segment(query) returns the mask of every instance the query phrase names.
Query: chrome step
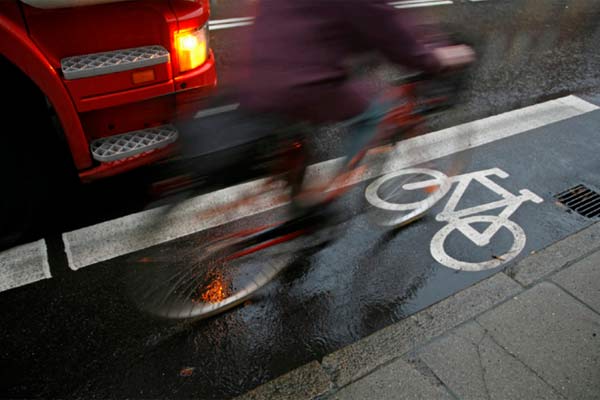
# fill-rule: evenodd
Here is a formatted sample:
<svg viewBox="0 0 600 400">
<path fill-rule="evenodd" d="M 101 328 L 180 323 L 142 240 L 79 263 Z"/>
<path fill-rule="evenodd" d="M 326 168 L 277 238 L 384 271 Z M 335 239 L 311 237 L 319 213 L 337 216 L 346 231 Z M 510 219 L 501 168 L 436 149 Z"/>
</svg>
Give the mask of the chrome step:
<svg viewBox="0 0 600 400">
<path fill-rule="evenodd" d="M 99 161 L 104 162 L 114 161 L 125 158 L 154 149 L 164 147 L 176 141 L 179 135 L 177 129 L 172 125 L 164 125 L 156 127 L 140 130 L 103 138 L 94 140 L 90 145 L 93 158 Z"/>
<path fill-rule="evenodd" d="M 82 55 L 63 58 L 61 61 L 61 67 L 64 77 L 69 80 L 102 75 L 130 70 L 169 62 L 169 53 L 164 47 L 157 45 L 152 46 L 148 46 Z"/>
</svg>

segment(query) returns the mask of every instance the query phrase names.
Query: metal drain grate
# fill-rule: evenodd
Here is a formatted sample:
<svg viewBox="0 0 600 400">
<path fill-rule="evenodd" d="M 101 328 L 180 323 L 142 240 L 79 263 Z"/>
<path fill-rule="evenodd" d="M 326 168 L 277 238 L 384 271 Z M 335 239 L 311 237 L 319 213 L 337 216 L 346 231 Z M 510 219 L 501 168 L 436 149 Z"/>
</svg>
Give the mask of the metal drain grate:
<svg viewBox="0 0 600 400">
<path fill-rule="evenodd" d="M 589 188 L 582 184 L 581 184 L 566 190 L 554 196 L 557 201 L 561 204 L 583 216 L 589 218 L 600 217 L 600 193 L 597 192 Z"/>
</svg>

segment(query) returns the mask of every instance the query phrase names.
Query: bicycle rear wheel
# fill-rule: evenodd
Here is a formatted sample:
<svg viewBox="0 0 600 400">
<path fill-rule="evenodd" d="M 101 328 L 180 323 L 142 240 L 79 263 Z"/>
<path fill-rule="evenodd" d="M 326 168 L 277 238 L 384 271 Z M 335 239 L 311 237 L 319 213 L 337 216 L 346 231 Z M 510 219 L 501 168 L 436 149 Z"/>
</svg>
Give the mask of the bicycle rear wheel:
<svg viewBox="0 0 600 400">
<path fill-rule="evenodd" d="M 365 197 L 371 208 L 369 215 L 378 225 L 393 228 L 398 228 L 410 224 L 423 216 L 444 197 L 451 187 L 451 183 L 444 173 L 434 170 L 423 168 L 409 168 L 384 175 L 369 184 L 365 192 Z"/>
<path fill-rule="evenodd" d="M 144 257 L 128 270 L 128 281 L 133 300 L 140 309 L 157 316 L 172 319 L 205 318 L 224 312 L 243 303 L 277 276 L 292 261 L 294 241 L 264 248 L 250 254 L 247 248 L 242 252 L 238 251 L 250 235 L 255 235 L 259 230 L 231 235 L 214 241 L 190 253 L 184 255 L 185 260 L 178 260 Z"/>
</svg>

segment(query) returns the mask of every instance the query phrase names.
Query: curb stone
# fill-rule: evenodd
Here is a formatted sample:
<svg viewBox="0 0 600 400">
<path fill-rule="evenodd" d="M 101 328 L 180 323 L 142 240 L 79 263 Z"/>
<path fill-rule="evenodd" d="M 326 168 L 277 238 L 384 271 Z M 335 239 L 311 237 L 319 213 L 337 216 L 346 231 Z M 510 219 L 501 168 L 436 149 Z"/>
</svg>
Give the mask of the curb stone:
<svg viewBox="0 0 600 400">
<path fill-rule="evenodd" d="M 600 223 L 594 223 L 594 224 L 543 249 L 525 258 L 507 270 L 507 274 L 512 278 L 524 286 L 529 286 L 538 281 L 559 270 L 600 249 Z M 582 249 L 588 249 L 584 252 Z"/>
<path fill-rule="evenodd" d="M 275 379 L 244 394 L 236 398 L 236 400 L 249 400 L 270 399 L 293 400 L 309 400 L 324 394 L 332 389 L 333 385 L 328 375 L 317 361 L 313 361 Z"/>
</svg>

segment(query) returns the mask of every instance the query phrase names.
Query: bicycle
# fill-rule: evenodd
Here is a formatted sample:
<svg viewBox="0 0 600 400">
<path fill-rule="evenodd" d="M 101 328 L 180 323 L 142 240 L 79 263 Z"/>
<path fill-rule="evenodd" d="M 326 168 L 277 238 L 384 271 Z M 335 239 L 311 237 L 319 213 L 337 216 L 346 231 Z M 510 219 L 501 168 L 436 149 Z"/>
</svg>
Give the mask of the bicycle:
<svg viewBox="0 0 600 400">
<path fill-rule="evenodd" d="M 450 108 L 464 79 L 465 70 L 435 78 L 421 74 L 395 81 L 382 97 L 390 105 L 377 130 L 377 134 L 352 157 L 347 159 L 338 173 L 329 181 L 316 185 L 305 181 L 309 157 L 306 144 L 306 126 L 288 125 L 284 122 L 261 121 L 258 126 L 270 126 L 270 134 L 253 138 L 237 147 L 236 159 L 253 160 L 244 164 L 254 168 L 253 173 L 267 171 L 272 177 L 265 182 L 264 190 L 281 189 L 280 180 L 290 191 L 285 200 L 297 207 L 299 197 L 308 192 L 320 192 L 322 199 L 314 206 L 303 207 L 290 218 L 271 224 L 234 232 L 215 239 L 195 250 L 194 263 L 178 269 L 171 262 L 147 262 L 134 285 L 134 299 L 141 308 L 155 315 L 168 318 L 205 318 L 223 312 L 244 302 L 273 279 L 291 262 L 297 250 L 308 246 L 303 240 L 310 241 L 311 235 L 333 229 L 339 221 L 331 222 L 327 207 L 346 193 L 353 184 L 362 180 L 368 165 L 371 171 L 383 168 L 386 158 L 397 142 L 419 134 L 423 125 L 429 117 Z M 168 180 L 163 188 L 168 194 L 190 191 L 207 183 L 206 171 L 199 173 L 197 168 L 198 154 L 188 149 L 194 156 L 184 162 L 174 182 Z M 245 196 L 226 207 L 233 207 L 250 202 L 265 191 Z M 228 127 L 232 120 L 248 121 L 248 116 L 235 109 L 233 117 L 225 118 Z M 425 210 L 394 226 L 399 227 L 420 217 Z M 226 161 L 222 170 L 231 171 L 233 163 Z M 429 199 L 442 198 L 432 191 Z M 223 155 L 212 158 L 223 163 Z M 215 154 L 202 154 L 203 160 Z M 237 126 L 257 126 L 251 123 Z M 205 143 L 199 147 L 206 149 Z"/>
</svg>

